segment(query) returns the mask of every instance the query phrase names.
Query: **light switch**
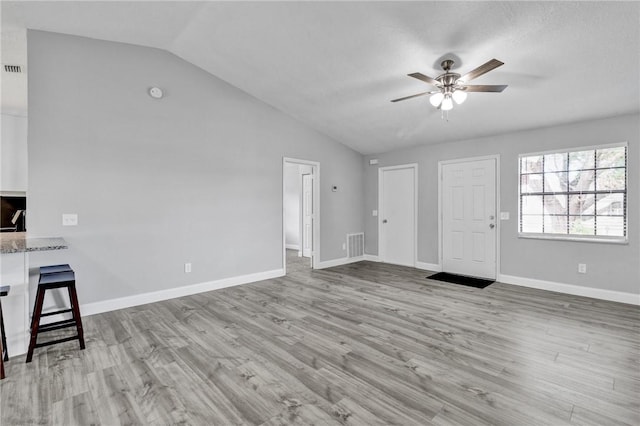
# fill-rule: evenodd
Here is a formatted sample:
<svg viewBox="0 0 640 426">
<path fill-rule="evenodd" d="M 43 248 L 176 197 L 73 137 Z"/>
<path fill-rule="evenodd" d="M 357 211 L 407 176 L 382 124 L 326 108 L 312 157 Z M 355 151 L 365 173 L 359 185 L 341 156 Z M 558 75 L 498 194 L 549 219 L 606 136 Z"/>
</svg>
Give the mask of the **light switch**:
<svg viewBox="0 0 640 426">
<path fill-rule="evenodd" d="M 78 224 L 78 215 L 76 214 L 63 214 L 62 217 L 62 225 L 65 226 L 77 226 Z"/>
<path fill-rule="evenodd" d="M 377 217 L 378 215 L 378 210 L 374 210 L 373 209 L 372 214 L 373 217 Z"/>
<path fill-rule="evenodd" d="M 500 219 L 503 220 L 509 220 L 510 218 L 510 213 L 508 212 L 500 212 Z"/>
</svg>

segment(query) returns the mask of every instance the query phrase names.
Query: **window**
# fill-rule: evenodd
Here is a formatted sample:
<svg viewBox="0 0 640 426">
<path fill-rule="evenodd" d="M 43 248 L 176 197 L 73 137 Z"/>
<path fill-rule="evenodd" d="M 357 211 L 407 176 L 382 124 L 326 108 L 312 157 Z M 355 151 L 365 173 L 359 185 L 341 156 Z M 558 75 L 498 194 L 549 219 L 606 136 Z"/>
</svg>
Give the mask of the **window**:
<svg viewBox="0 0 640 426">
<path fill-rule="evenodd" d="M 562 151 L 520 155 L 519 228 L 520 236 L 529 237 L 572 239 L 584 239 L 596 241 L 625 242 L 627 237 L 627 193 L 626 174 L 627 144 L 619 144 Z"/>
</svg>

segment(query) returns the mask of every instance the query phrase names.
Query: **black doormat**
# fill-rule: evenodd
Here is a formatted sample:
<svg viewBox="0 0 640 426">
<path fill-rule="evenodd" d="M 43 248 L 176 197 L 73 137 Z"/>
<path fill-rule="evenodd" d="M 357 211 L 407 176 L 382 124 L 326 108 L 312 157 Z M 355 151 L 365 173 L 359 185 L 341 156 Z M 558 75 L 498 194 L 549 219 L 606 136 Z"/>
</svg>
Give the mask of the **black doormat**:
<svg viewBox="0 0 640 426">
<path fill-rule="evenodd" d="M 448 273 L 444 272 L 440 272 L 425 278 L 436 280 L 457 284 L 483 289 L 496 281 L 492 280 L 472 277 Z"/>
</svg>

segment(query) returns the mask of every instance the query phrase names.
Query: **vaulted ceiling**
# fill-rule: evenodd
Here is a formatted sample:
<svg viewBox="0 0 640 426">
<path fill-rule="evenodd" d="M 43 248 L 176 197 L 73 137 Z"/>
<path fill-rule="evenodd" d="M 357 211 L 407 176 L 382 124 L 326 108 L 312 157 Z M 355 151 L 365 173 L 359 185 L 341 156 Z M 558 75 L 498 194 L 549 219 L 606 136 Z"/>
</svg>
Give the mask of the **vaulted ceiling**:
<svg viewBox="0 0 640 426">
<path fill-rule="evenodd" d="M 28 28 L 155 47 L 167 50 L 363 154 L 377 153 L 420 144 L 437 143 L 630 113 L 640 112 L 640 3 L 630 2 L 223 2 L 2 2 L 3 64 L 7 61 L 5 52 L 12 52 L 12 35 Z M 503 93 L 471 93 L 466 102 L 450 111 L 448 121 L 441 118 L 441 112 L 431 106 L 426 96 L 396 103 L 389 100 L 431 89 L 427 84 L 406 75 L 417 71 L 434 77 L 441 73 L 440 61 L 445 58 L 456 59 L 455 71 L 464 73 L 494 57 L 504 62 L 503 66 L 473 81 L 477 84 L 508 84 Z"/>
</svg>

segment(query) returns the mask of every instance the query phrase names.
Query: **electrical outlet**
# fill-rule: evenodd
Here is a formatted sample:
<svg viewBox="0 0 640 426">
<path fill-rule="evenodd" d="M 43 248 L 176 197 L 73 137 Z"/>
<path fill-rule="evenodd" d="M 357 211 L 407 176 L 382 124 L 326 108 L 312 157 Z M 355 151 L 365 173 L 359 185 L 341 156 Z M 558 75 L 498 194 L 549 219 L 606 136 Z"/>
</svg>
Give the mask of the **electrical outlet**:
<svg viewBox="0 0 640 426">
<path fill-rule="evenodd" d="M 578 265 L 578 273 L 585 274 L 586 274 L 587 270 L 587 268 L 586 264 L 581 263 L 579 264 Z"/>
<path fill-rule="evenodd" d="M 77 226 L 78 224 L 78 215 L 76 214 L 62 214 L 62 226 Z"/>
<path fill-rule="evenodd" d="M 184 266 L 184 272 L 187 273 L 191 273 L 192 268 L 192 264 L 190 263 L 185 263 Z"/>
</svg>

